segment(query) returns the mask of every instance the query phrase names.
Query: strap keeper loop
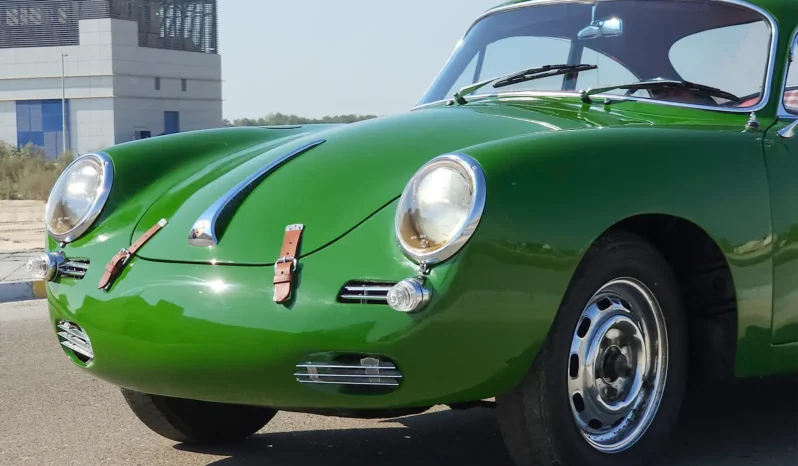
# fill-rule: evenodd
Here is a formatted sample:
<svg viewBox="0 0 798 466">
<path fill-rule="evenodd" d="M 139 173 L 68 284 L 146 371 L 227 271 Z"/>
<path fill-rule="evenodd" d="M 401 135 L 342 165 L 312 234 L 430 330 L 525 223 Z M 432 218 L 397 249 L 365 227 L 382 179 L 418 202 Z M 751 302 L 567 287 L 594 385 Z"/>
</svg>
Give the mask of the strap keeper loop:
<svg viewBox="0 0 798 466">
<path fill-rule="evenodd" d="M 274 266 L 276 271 L 278 265 L 291 262 L 292 266 L 291 270 L 292 272 L 296 270 L 297 269 L 298 261 L 295 257 L 289 257 L 285 256 L 283 257 L 282 257 L 276 261 Z"/>
</svg>

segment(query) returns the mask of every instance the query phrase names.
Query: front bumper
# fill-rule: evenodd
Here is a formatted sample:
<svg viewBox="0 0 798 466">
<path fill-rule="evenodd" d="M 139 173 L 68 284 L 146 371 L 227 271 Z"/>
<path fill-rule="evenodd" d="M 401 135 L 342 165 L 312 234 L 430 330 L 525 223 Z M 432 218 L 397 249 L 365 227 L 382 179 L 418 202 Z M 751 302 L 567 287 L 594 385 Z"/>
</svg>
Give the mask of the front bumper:
<svg viewBox="0 0 798 466">
<path fill-rule="evenodd" d="M 385 305 L 345 304 L 335 301 L 340 288 L 350 279 L 396 281 L 415 275 L 416 267 L 402 256 L 389 233 L 394 211 L 388 207 L 332 245 L 302 259 L 295 300 L 288 308 L 272 301 L 272 267 L 222 266 L 157 262 L 133 259 L 108 293 L 95 289 L 103 268 L 96 259 L 83 280 L 64 280 L 48 284 L 48 295 L 53 326 L 62 319 L 77 323 L 90 337 L 95 359 L 84 369 L 91 374 L 119 386 L 148 393 L 201 400 L 300 409 L 390 409 L 469 401 L 491 397 L 515 385 L 528 367 L 548 326 L 532 331 L 535 319 L 518 320 L 520 314 L 512 309 L 502 312 L 493 292 L 469 287 L 468 271 L 461 257 L 435 268 L 427 281 L 433 292 L 432 302 L 419 314 L 404 314 Z M 301 384 L 296 380 L 297 363 L 342 354 L 384 357 L 394 361 L 403 376 L 399 386 L 389 391 L 355 392 L 330 385 Z"/>
</svg>

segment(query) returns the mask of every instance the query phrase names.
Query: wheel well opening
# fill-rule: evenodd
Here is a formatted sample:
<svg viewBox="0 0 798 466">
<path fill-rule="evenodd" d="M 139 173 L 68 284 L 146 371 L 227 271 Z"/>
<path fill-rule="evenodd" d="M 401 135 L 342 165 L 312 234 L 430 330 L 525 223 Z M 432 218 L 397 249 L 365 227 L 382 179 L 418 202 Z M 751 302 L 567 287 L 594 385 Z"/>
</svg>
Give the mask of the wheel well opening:
<svg viewBox="0 0 798 466">
<path fill-rule="evenodd" d="M 616 224 L 613 229 L 634 233 L 647 239 L 660 251 L 669 263 L 678 281 L 687 315 L 689 338 L 689 379 L 692 383 L 733 377 L 737 335 L 737 303 L 732 275 L 724 255 L 713 239 L 697 225 L 678 217 L 651 214 L 633 217 Z"/>
</svg>

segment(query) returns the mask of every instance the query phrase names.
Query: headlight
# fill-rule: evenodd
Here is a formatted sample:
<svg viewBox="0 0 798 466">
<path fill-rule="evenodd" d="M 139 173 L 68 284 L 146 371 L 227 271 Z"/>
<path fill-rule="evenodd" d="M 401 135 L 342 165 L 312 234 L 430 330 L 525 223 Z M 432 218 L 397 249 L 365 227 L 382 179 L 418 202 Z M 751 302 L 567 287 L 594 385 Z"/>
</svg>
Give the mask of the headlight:
<svg viewBox="0 0 798 466">
<path fill-rule="evenodd" d="M 424 262 L 431 265 L 448 259 L 461 249 L 472 235 L 481 218 L 485 203 L 485 178 L 481 167 L 477 161 L 465 154 L 451 154 L 438 157 L 424 165 L 412 178 L 405 189 L 400 200 L 395 219 L 395 231 L 399 244 L 407 255 L 417 262 Z"/>
<path fill-rule="evenodd" d="M 89 228 L 99 215 L 109 195 L 113 180 L 113 165 L 109 157 L 104 154 L 88 154 L 77 159 L 61 174 L 50 194 L 46 208 L 46 223 L 48 231 L 56 240 L 67 242 L 73 241 L 81 236 Z"/>
</svg>

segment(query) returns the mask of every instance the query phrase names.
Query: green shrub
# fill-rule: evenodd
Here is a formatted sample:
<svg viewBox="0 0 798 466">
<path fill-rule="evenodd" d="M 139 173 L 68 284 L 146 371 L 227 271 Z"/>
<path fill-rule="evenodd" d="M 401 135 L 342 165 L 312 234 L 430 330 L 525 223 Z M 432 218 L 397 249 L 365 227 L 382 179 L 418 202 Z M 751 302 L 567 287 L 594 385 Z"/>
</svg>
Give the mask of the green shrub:
<svg viewBox="0 0 798 466">
<path fill-rule="evenodd" d="M 289 115 L 280 113 L 271 113 L 263 117 L 255 119 L 245 118 L 237 119 L 232 122 L 228 120 L 224 120 L 224 126 L 261 126 L 284 125 L 324 124 L 347 124 L 375 118 L 377 118 L 377 115 L 344 115 L 326 116 L 322 118 L 310 118 L 298 116 L 293 114 Z"/>
<path fill-rule="evenodd" d="M 55 161 L 47 161 L 41 149 L 30 145 L 18 150 L 12 146 L 4 143 L 0 143 L 0 200 L 46 200 L 54 184 L 58 177 L 73 159 L 72 155 L 68 153 L 63 154 Z"/>
</svg>

